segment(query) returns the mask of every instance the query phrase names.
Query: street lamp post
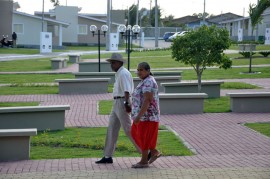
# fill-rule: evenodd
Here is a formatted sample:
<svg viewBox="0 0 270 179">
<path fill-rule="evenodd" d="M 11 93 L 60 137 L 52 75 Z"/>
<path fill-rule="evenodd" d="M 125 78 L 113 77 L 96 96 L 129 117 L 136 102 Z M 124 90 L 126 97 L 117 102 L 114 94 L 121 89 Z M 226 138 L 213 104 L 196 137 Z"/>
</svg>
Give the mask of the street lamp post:
<svg viewBox="0 0 270 179">
<path fill-rule="evenodd" d="M 93 38 L 94 36 L 94 35 L 98 35 L 98 64 L 99 62 L 98 66 L 98 70 L 99 72 L 101 71 L 100 66 L 100 35 L 104 35 L 104 37 L 105 37 L 107 30 L 108 32 L 108 26 L 106 25 L 102 25 L 101 28 L 101 32 L 102 30 L 103 34 L 100 33 L 100 29 L 99 29 L 97 34 L 95 32 L 97 31 L 97 27 L 95 25 L 91 25 L 90 28 L 91 33 L 92 31 Z"/>
<path fill-rule="evenodd" d="M 128 70 L 130 70 L 130 58 L 131 48 L 130 50 L 131 46 L 131 39 L 132 37 L 136 37 L 140 31 L 140 26 L 138 25 L 134 25 L 133 27 L 130 25 L 127 26 L 127 27 L 124 25 L 119 25 L 118 30 L 122 36 L 122 37 L 126 37 L 126 49 L 127 47 L 126 51 L 128 54 Z"/>
</svg>

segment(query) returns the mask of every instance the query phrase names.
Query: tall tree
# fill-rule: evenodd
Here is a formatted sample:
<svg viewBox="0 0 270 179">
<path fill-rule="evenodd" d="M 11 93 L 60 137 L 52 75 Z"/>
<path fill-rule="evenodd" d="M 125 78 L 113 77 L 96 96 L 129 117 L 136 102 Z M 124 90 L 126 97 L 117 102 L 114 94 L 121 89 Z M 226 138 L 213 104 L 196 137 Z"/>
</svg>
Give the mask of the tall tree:
<svg viewBox="0 0 270 179">
<path fill-rule="evenodd" d="M 191 31 L 187 33 L 183 36 L 178 36 L 173 42 L 172 47 L 171 45 L 172 51 L 172 57 L 177 61 L 183 62 L 185 64 L 192 66 L 196 72 L 198 80 L 198 92 L 201 92 L 201 84 L 202 74 L 206 67 L 211 66 L 218 66 L 225 69 L 230 68 L 233 62 L 222 52 L 227 49 L 228 49 L 231 43 L 229 36 L 229 32 L 225 29 L 221 28 L 217 28 L 216 26 L 209 26 L 204 25 L 199 28 L 195 30 Z"/>
<path fill-rule="evenodd" d="M 153 26 L 154 28 L 155 24 L 155 8 L 154 6 L 151 10 L 150 14 L 151 18 L 150 16 L 151 20 L 151 26 Z M 161 24 L 161 15 L 162 15 L 160 6 L 158 6 L 158 21 L 159 27 Z"/>
</svg>

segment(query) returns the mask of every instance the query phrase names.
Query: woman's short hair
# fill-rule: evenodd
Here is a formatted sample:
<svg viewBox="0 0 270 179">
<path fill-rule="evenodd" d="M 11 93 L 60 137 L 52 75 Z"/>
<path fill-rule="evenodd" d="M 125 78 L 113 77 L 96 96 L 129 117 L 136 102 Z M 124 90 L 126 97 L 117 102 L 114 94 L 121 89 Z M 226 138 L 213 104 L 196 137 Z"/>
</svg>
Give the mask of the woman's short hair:
<svg viewBox="0 0 270 179">
<path fill-rule="evenodd" d="M 150 72 L 150 75 L 152 75 L 151 71 L 149 70 L 151 69 L 149 64 L 146 62 L 141 62 L 141 64 L 140 62 L 138 66 L 142 67 L 143 69 Z"/>
</svg>

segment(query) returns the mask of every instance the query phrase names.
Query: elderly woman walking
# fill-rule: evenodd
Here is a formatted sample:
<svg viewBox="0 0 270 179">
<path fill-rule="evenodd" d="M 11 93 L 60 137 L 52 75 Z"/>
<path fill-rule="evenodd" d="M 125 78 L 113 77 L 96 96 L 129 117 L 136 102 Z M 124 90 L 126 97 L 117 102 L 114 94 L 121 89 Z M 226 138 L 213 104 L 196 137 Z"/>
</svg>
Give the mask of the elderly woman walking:
<svg viewBox="0 0 270 179">
<path fill-rule="evenodd" d="M 158 133 L 158 129 L 160 118 L 160 114 L 158 92 L 158 86 L 155 80 L 150 71 L 150 67 L 148 63 L 143 62 L 138 65 L 137 70 L 137 74 L 141 81 L 135 89 L 132 95 L 132 110 L 131 117 L 133 121 L 131 130 L 131 134 L 134 140 L 139 147 L 142 151 L 141 160 L 136 164 L 132 165 L 132 168 L 144 168 L 149 167 L 149 164 L 153 163 L 157 158 L 161 156 L 161 154 L 156 148 L 157 139 Z M 151 154 L 151 158 L 148 162 L 148 154 L 149 150 Z"/>
</svg>

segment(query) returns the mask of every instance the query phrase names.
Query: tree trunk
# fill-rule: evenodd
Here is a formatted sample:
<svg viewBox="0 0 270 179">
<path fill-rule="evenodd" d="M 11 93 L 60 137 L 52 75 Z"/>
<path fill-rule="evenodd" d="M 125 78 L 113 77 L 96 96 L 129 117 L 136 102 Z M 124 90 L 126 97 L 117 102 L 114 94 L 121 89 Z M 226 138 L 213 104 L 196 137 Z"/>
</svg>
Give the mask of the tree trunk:
<svg viewBox="0 0 270 179">
<path fill-rule="evenodd" d="M 199 65 L 197 65 L 196 68 L 197 77 L 198 81 L 198 93 L 202 92 L 201 91 L 201 75 L 202 73 L 200 71 Z"/>
</svg>

